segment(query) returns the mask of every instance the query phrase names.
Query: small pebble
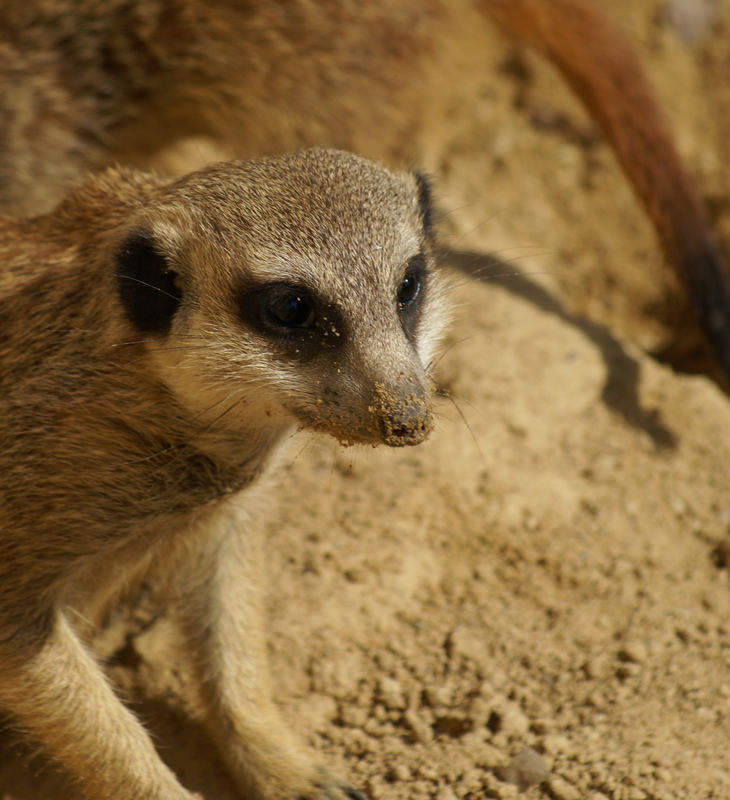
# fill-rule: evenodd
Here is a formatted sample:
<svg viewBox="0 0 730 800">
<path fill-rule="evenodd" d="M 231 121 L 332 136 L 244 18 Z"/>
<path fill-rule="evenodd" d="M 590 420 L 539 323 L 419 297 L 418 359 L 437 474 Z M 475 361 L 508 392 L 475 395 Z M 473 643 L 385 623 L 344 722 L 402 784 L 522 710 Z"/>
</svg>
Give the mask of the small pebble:
<svg viewBox="0 0 730 800">
<path fill-rule="evenodd" d="M 563 779 L 557 776 L 550 779 L 549 784 L 549 788 L 555 800 L 582 800 L 581 794 L 576 787 Z"/>
<path fill-rule="evenodd" d="M 429 744 L 433 739 L 433 731 L 429 725 L 413 711 L 407 711 L 404 715 L 404 719 L 415 741 L 421 744 Z"/>
<path fill-rule="evenodd" d="M 468 718 L 472 721 L 474 728 L 483 727 L 487 724 L 493 709 L 493 702 L 483 697 L 476 697 L 470 705 L 467 714 Z"/>
<path fill-rule="evenodd" d="M 411 771 L 408 766 L 402 763 L 399 763 L 390 770 L 388 777 L 394 781 L 409 781 L 412 776 Z"/>
<path fill-rule="evenodd" d="M 524 747 L 522 751 L 512 759 L 502 773 L 503 780 L 516 786 L 521 793 L 531 786 L 541 783 L 548 778 L 549 771 L 548 767 L 542 756 L 536 751 L 529 747 Z"/>
<path fill-rule="evenodd" d="M 346 705 L 341 711 L 340 718 L 343 725 L 353 728 L 360 728 L 364 727 L 368 719 L 368 711 L 362 707 Z"/>
<path fill-rule="evenodd" d="M 639 641 L 629 641 L 624 644 L 618 655 L 621 660 L 638 664 L 645 662 L 648 656 L 648 650 L 645 644 Z"/>
<path fill-rule="evenodd" d="M 447 652 L 450 658 L 467 658 L 479 662 L 484 661 L 486 654 L 486 645 L 483 639 L 464 626 L 458 627 L 449 634 L 446 645 Z"/>
<path fill-rule="evenodd" d="M 418 772 L 419 776 L 428 780 L 435 781 L 439 780 L 439 773 L 433 766 L 429 765 L 424 765 L 418 768 Z"/>
<path fill-rule="evenodd" d="M 675 497 L 672 502 L 672 509 L 676 517 L 681 517 L 688 512 L 688 507 L 686 501 L 679 497 Z"/>
<path fill-rule="evenodd" d="M 464 773 L 459 783 L 463 790 L 463 796 L 470 792 L 474 793 L 482 788 L 482 772 L 477 769 L 467 769 Z"/>
<path fill-rule="evenodd" d="M 548 733 L 553 728 L 553 724 L 551 720 L 547 719 L 535 719 L 531 724 L 531 731 L 539 735 L 543 735 Z"/>
<path fill-rule="evenodd" d="M 619 679 L 624 680 L 636 676 L 641 670 L 641 665 L 634 663 L 624 663 L 619 666 L 616 671 L 616 674 Z"/>
<path fill-rule="evenodd" d="M 601 679 L 607 674 L 609 661 L 601 655 L 600 657 L 594 657 L 586 661 L 582 668 L 589 679 Z"/>
<path fill-rule="evenodd" d="M 379 695 L 386 708 L 390 710 L 401 710 L 406 708 L 406 702 L 404 693 L 400 682 L 393 678 L 384 676 L 379 679 L 378 688 Z"/>
<path fill-rule="evenodd" d="M 585 703 L 586 705 L 595 709 L 602 709 L 606 705 L 606 701 L 604 695 L 600 690 L 596 689 L 589 694 L 586 698 Z"/>
<path fill-rule="evenodd" d="M 570 742 L 567 737 L 559 734 L 552 734 L 544 737 L 542 741 L 542 745 L 546 752 L 552 755 L 569 752 L 570 748 Z"/>
<path fill-rule="evenodd" d="M 424 697 L 426 704 L 432 708 L 450 705 L 452 699 L 451 692 L 444 686 L 429 686 L 424 689 Z"/>
<path fill-rule="evenodd" d="M 366 783 L 367 794 L 374 800 L 379 800 L 379 798 L 384 797 L 387 790 L 383 779 L 379 776 L 371 776 Z"/>
<path fill-rule="evenodd" d="M 528 732 L 530 724 L 528 718 L 522 711 L 519 706 L 511 702 L 505 702 L 497 711 L 499 718 L 497 731 L 513 737 L 522 736 Z"/>
</svg>

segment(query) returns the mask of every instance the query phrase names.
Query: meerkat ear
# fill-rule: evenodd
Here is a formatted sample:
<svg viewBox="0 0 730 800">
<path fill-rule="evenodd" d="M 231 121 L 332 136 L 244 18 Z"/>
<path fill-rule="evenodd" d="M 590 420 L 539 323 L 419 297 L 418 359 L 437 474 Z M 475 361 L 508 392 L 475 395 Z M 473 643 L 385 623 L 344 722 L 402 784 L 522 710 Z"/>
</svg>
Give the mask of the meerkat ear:
<svg viewBox="0 0 730 800">
<path fill-rule="evenodd" d="M 148 231 L 135 231 L 125 239 L 117 254 L 115 269 L 118 292 L 125 314 L 138 331 L 155 335 L 165 335 L 169 332 L 172 320 L 182 299 L 182 293 L 177 281 L 177 273 L 171 269 L 153 235 Z"/>
</svg>

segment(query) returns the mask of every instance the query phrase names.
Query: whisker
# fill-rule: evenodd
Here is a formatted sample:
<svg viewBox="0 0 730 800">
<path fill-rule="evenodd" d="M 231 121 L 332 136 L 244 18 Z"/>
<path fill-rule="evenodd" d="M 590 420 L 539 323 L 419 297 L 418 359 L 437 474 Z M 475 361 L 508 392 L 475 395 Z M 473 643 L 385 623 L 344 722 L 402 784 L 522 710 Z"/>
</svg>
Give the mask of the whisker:
<svg viewBox="0 0 730 800">
<path fill-rule="evenodd" d="M 483 465 L 486 465 L 486 459 L 484 453 L 474 432 L 465 415 L 453 396 L 450 393 L 443 396 L 450 401 L 461 418 L 462 421 L 466 427 L 478 452 Z"/>
<path fill-rule="evenodd" d="M 483 217 L 471 227 L 458 233 L 452 232 L 441 233 L 444 240 L 450 240 L 457 244 L 461 242 L 473 234 L 479 231 L 488 223 L 503 217 L 510 212 L 507 208 L 500 209 L 498 208 L 493 210 L 491 214 Z M 447 212 L 439 212 L 439 219 L 448 219 L 456 211 L 461 211 L 475 208 L 475 203 L 466 203 L 454 209 Z"/>
<path fill-rule="evenodd" d="M 94 329 L 87 329 L 75 327 L 71 328 L 54 328 L 44 327 L 43 330 L 45 333 L 54 334 L 68 334 L 72 333 L 93 334 L 98 333 L 98 330 Z"/>
<path fill-rule="evenodd" d="M 457 251 L 447 251 L 443 256 L 443 263 L 470 274 L 476 274 L 500 265 L 504 266 L 529 259 L 551 255 L 550 250 L 521 247 L 515 247 L 494 252 L 480 253 L 470 253 L 464 254 Z M 506 257 L 504 254 L 516 250 L 529 251 L 522 252 Z M 479 267 L 473 267 L 472 264 L 477 264 L 488 261 Z"/>
<path fill-rule="evenodd" d="M 161 348 L 162 351 L 168 353 L 184 352 L 207 351 L 209 346 L 202 344 L 200 345 L 182 345 L 171 347 L 167 347 Z M 143 362 L 147 358 L 147 354 L 141 351 L 136 351 L 132 354 L 129 354 L 125 361 L 129 366 Z"/>
<path fill-rule="evenodd" d="M 307 449 L 311 448 L 313 441 L 313 437 L 310 435 L 302 437 L 302 444 L 298 451 L 289 459 L 289 463 L 293 464 L 305 453 Z M 299 431 L 297 429 L 288 436 L 293 439 Z"/>
<path fill-rule="evenodd" d="M 235 401 L 216 417 L 209 421 L 205 430 L 206 433 L 210 432 L 213 426 L 221 420 L 246 399 L 245 396 L 241 395 Z M 209 408 L 205 413 L 215 407 L 218 403 L 223 401 L 218 401 Z"/>
<path fill-rule="evenodd" d="M 150 461 L 175 449 L 178 445 L 171 444 L 167 446 L 159 449 L 149 455 L 136 459 L 129 460 L 123 463 L 131 465 L 143 463 Z M 199 421 L 205 415 L 217 406 L 224 402 L 226 398 L 220 398 L 213 403 L 200 411 L 192 417 L 192 422 Z M 228 412 L 225 410 L 221 416 Z M 183 457 L 180 453 L 179 460 Z M 237 405 L 234 402 L 233 406 Z"/>
<path fill-rule="evenodd" d="M 542 276 L 565 277 L 567 273 L 555 270 L 520 271 L 496 273 L 489 274 L 490 267 L 496 265 L 488 265 L 481 269 L 472 273 L 465 273 L 463 278 L 452 280 L 448 282 L 448 288 L 453 290 L 465 285 L 470 285 L 477 281 L 483 282 L 496 281 L 503 281 L 511 279 L 522 280 L 537 276 Z"/>
<path fill-rule="evenodd" d="M 445 356 L 451 352 L 455 347 L 469 341 L 475 337 L 475 335 L 469 335 L 471 336 L 464 337 L 451 343 L 437 356 L 430 361 L 427 366 L 425 372 L 429 373 L 438 366 Z"/>
<path fill-rule="evenodd" d="M 202 344 L 181 344 L 168 347 L 161 347 L 160 350 L 164 352 L 194 351 L 206 350 L 210 350 L 210 345 L 204 343 Z M 136 353 L 133 355 L 138 355 L 140 360 L 145 357 L 145 353 Z"/>
<path fill-rule="evenodd" d="M 149 283 L 133 276 L 123 274 L 119 274 L 118 277 L 122 279 L 137 283 L 153 290 L 170 298 L 177 302 L 181 301 L 181 297 L 173 295 L 160 287 Z"/>
<path fill-rule="evenodd" d="M 149 338 L 145 338 L 113 343 L 110 346 L 114 348 L 137 344 L 160 343 L 161 339 Z M 184 340 L 185 337 L 180 335 L 176 335 L 166 340 L 169 341 L 176 340 L 174 341 Z M 188 338 L 194 341 L 198 339 L 198 337 L 190 335 Z"/>
<path fill-rule="evenodd" d="M 498 261 L 501 260 L 501 255 L 515 251 L 527 251 L 523 253 L 524 257 L 531 257 L 549 255 L 555 252 L 551 249 L 547 249 L 540 245 L 530 244 L 517 244 L 495 250 L 488 247 L 484 253 L 478 250 L 472 251 L 462 251 L 455 247 L 441 245 L 437 252 L 437 257 L 448 260 L 450 256 L 458 256 L 465 260 L 468 259 L 476 261 L 486 257 L 491 257 Z"/>
</svg>

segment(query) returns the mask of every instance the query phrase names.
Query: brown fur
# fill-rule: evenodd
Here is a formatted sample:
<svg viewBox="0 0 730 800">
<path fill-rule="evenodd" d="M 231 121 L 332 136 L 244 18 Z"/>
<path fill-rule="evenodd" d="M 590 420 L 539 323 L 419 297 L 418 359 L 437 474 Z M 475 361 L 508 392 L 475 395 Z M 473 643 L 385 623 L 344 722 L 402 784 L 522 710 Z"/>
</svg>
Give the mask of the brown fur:
<svg viewBox="0 0 730 800">
<path fill-rule="evenodd" d="M 206 723 L 243 795 L 268 800 L 359 797 L 317 768 L 283 728 L 270 702 L 259 606 L 256 543 L 249 519 L 286 442 L 297 427 L 325 431 L 340 440 L 398 445 L 419 443 L 430 431 L 427 369 L 445 315 L 442 288 L 431 268 L 432 248 L 427 190 L 423 181 L 344 153 L 316 150 L 274 159 L 218 165 L 170 183 L 148 174 L 117 168 L 92 179 L 47 216 L 0 223 L 0 704 L 97 800 L 169 800 L 191 796 L 161 762 L 142 727 L 114 695 L 84 641 L 121 591 L 152 572 L 165 588 L 166 603 L 184 631 L 206 709 Z M 300 327 L 279 324 L 294 299 L 309 298 L 313 312 Z M 292 285 L 282 310 L 276 299 Z"/>
<path fill-rule="evenodd" d="M 99 168 L 115 160 L 145 164 L 173 141 L 198 134 L 210 135 L 244 158 L 314 145 L 341 147 L 390 162 L 422 154 L 429 147 L 429 131 L 456 86 L 469 81 L 483 44 L 485 16 L 507 33 L 538 49 L 556 64 L 602 128 L 655 225 L 667 258 L 686 285 L 698 318 L 725 371 L 730 374 L 730 284 L 700 202 L 673 145 L 636 58 L 593 0 L 377 0 L 368 3 L 226 0 L 5 0 L 0 11 L 0 207 L 37 211 L 51 207 L 87 168 Z"/>
</svg>

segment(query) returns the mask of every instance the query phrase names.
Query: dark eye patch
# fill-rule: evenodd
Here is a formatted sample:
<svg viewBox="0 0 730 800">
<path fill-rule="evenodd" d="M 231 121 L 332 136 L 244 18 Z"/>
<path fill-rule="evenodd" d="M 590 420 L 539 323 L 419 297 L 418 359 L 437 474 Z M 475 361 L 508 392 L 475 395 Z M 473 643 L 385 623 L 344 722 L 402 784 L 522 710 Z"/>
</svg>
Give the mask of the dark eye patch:
<svg viewBox="0 0 730 800">
<path fill-rule="evenodd" d="M 329 304 L 316 297 L 306 287 L 280 282 L 242 287 L 237 293 L 237 306 L 242 321 L 271 339 L 296 350 L 297 354 L 304 354 L 305 350 L 312 354 L 319 348 L 329 348 L 342 344 L 344 328 L 339 312 Z"/>
<path fill-rule="evenodd" d="M 166 258 L 160 252 L 152 234 L 146 231 L 140 231 L 132 234 L 124 241 L 117 254 L 115 268 L 117 287 L 122 306 L 128 319 L 139 332 L 162 336 L 168 334 L 174 316 L 182 299 L 182 292 L 179 286 L 177 273 L 170 268 Z"/>
<path fill-rule="evenodd" d="M 427 274 L 426 259 L 424 254 L 420 253 L 410 259 L 406 267 L 405 273 L 397 294 L 397 306 L 402 326 L 407 336 L 412 339 L 419 316 L 427 281 Z"/>
</svg>

